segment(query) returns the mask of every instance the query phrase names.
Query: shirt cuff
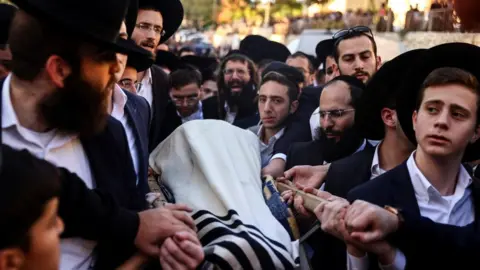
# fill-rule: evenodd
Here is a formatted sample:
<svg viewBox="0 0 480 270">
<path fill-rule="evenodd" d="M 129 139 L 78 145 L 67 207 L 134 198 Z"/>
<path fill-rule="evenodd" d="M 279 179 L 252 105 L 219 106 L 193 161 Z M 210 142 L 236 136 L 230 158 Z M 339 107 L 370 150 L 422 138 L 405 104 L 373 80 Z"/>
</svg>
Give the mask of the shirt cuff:
<svg viewBox="0 0 480 270">
<path fill-rule="evenodd" d="M 406 260 L 405 256 L 401 250 L 396 249 L 395 258 L 392 264 L 388 265 L 381 265 L 379 262 L 379 265 L 380 269 L 385 270 L 401 270 L 405 269 L 406 264 Z"/>
<path fill-rule="evenodd" d="M 285 154 L 279 153 L 274 155 L 273 155 L 271 159 L 269 160 L 271 161 L 275 159 L 281 159 L 285 161 L 286 163 L 287 157 Z"/>
<path fill-rule="evenodd" d="M 352 255 L 347 252 L 347 269 L 350 270 L 368 270 L 369 268 L 369 263 L 368 254 L 366 254 L 363 257 L 359 258 Z"/>
</svg>

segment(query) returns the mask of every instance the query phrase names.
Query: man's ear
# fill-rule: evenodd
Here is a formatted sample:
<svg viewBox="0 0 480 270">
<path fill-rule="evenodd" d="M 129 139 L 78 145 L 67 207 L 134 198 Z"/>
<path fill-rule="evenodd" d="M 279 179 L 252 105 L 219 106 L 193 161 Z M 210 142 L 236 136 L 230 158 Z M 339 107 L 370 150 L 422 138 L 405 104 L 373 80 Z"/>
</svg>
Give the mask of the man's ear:
<svg viewBox="0 0 480 270">
<path fill-rule="evenodd" d="M 471 140 L 470 139 L 470 143 L 472 143 L 472 144 L 476 142 L 479 138 L 480 132 L 480 125 L 477 125 L 476 130 L 475 128 L 474 134 Z"/>
<path fill-rule="evenodd" d="M 416 109 L 413 113 L 412 118 L 413 128 L 414 132 L 416 130 L 417 122 L 418 113 Z"/>
<path fill-rule="evenodd" d="M 383 63 L 382 62 L 381 56 L 376 56 L 377 66 L 377 70 L 380 69 Z"/>
<path fill-rule="evenodd" d="M 397 119 L 395 110 L 388 108 L 383 108 L 381 111 L 381 116 L 383 121 L 385 125 L 391 128 L 395 128 L 396 126 Z"/>
<path fill-rule="evenodd" d="M 290 106 L 290 114 L 291 114 L 295 113 L 298 108 L 299 101 L 297 100 L 296 100 L 292 102 Z"/>
<path fill-rule="evenodd" d="M 48 75 L 49 78 L 52 82 L 57 88 L 63 88 L 65 79 L 70 75 L 72 71 L 70 65 L 63 59 L 60 56 L 56 55 L 51 55 L 47 60 L 45 66 L 45 70 Z"/>
<path fill-rule="evenodd" d="M 22 269 L 23 266 L 25 262 L 25 257 L 22 251 L 18 248 L 8 248 L 0 251 L 0 269 L 6 269 L 11 270 Z"/>
</svg>

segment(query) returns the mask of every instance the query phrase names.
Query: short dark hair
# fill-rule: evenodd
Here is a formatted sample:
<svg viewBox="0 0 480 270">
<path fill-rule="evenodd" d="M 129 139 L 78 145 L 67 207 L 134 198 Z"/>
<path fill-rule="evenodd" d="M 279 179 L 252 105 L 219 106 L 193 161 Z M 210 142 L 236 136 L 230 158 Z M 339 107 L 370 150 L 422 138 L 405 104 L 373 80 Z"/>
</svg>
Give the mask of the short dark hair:
<svg viewBox="0 0 480 270">
<path fill-rule="evenodd" d="M 351 76 L 343 75 L 341 75 L 336 77 L 323 86 L 324 89 L 329 86 L 336 83 L 341 82 L 343 82 L 347 84 L 350 91 L 351 100 L 350 101 L 350 105 L 354 108 L 356 109 L 365 88 L 365 86 L 362 81 L 361 81 L 355 77 Z"/>
<path fill-rule="evenodd" d="M 32 226 L 43 214 L 47 203 L 52 199 L 60 196 L 61 174 L 59 170 L 51 164 L 43 160 L 36 158 L 25 150 L 21 151 L 17 151 L 6 145 L 1 145 L 2 162 L 3 162 L 0 175 L 0 250 L 13 247 L 17 247 L 27 252 L 30 245 L 30 237 L 29 232 Z"/>
<path fill-rule="evenodd" d="M 270 81 L 273 81 L 287 87 L 288 91 L 289 102 L 291 103 L 296 100 L 298 100 L 299 90 L 298 86 L 287 78 L 287 77 L 277 72 L 272 71 L 268 73 L 263 77 L 261 82 L 260 87 L 264 84 Z"/>
<path fill-rule="evenodd" d="M 374 55 L 376 58 L 377 54 L 377 45 L 375 41 L 374 37 L 371 36 L 361 32 L 354 32 L 336 42 L 335 43 L 333 52 L 333 56 L 336 62 L 338 63 L 340 55 L 340 53 L 338 50 L 338 48 L 341 42 L 354 38 L 361 37 L 363 36 L 368 38 L 371 41 L 373 49 Z"/>
<path fill-rule="evenodd" d="M 464 86 L 467 88 L 472 90 L 472 92 L 476 94 L 477 98 L 477 124 L 480 123 L 480 87 L 478 79 L 474 75 L 469 72 L 459 68 L 449 67 L 444 67 L 433 70 L 427 77 L 424 81 L 420 90 L 418 93 L 416 101 L 416 110 L 419 110 L 424 97 L 425 90 L 430 87 L 437 86 L 441 86 L 455 84 Z"/>
<path fill-rule="evenodd" d="M 12 54 L 12 59 L 11 63 L 12 71 L 16 76 L 23 80 L 32 81 L 40 74 L 48 58 L 52 55 L 57 55 L 66 61 L 74 68 L 80 67 L 80 58 L 81 50 L 85 44 L 84 37 L 80 36 L 73 32 L 52 24 L 43 19 L 39 19 L 32 16 L 21 10 L 16 13 L 11 25 L 8 43 Z M 113 51 L 110 57 L 116 57 Z"/>
<path fill-rule="evenodd" d="M 169 83 L 170 89 L 174 88 L 175 89 L 179 89 L 185 86 L 193 83 L 197 85 L 199 87 L 201 87 L 202 83 L 202 76 L 200 72 L 196 69 L 192 67 L 188 67 L 186 68 L 180 69 L 173 72 L 169 75 Z"/>
<path fill-rule="evenodd" d="M 288 59 L 299 58 L 299 57 L 302 58 L 306 59 L 308 62 L 308 70 L 311 74 L 315 73 L 315 70 L 314 63 L 313 63 L 308 55 L 302 52 L 295 52 L 295 53 L 289 56 Z"/>
</svg>

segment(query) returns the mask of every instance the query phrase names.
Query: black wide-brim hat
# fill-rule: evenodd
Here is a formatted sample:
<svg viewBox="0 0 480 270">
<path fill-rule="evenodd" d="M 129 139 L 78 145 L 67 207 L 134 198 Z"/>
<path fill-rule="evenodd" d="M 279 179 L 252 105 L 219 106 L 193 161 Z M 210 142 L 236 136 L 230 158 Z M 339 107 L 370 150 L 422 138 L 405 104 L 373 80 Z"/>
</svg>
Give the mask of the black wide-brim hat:
<svg viewBox="0 0 480 270">
<path fill-rule="evenodd" d="M 266 75 L 271 72 L 277 72 L 281 74 L 287 78 L 287 79 L 293 83 L 298 86 L 298 84 L 303 83 L 305 79 L 303 73 L 301 72 L 296 68 L 290 66 L 282 62 L 276 61 L 275 61 L 266 66 L 266 67 L 261 74 L 262 78 Z"/>
<path fill-rule="evenodd" d="M 0 3 L 0 44 L 6 44 L 8 39 L 9 30 L 11 23 L 12 20 L 17 10 L 17 8 L 12 5 L 4 3 Z"/>
<path fill-rule="evenodd" d="M 180 59 L 180 58 L 171 52 L 162 50 L 158 50 L 157 53 L 156 57 L 155 64 L 161 67 L 166 67 L 172 72 L 181 68 L 185 66 L 184 65 Z"/>
<path fill-rule="evenodd" d="M 129 6 L 129 0 L 103 0 L 101 1 L 93 0 L 71 1 L 63 0 L 12 0 L 13 3 L 26 12 L 34 17 L 49 21 L 55 27 L 62 28 L 66 30 L 82 36 L 88 41 L 100 47 L 117 52 L 127 54 L 132 49 L 122 42 L 117 43 L 119 31 L 121 24 L 125 18 L 126 12 Z"/>
<path fill-rule="evenodd" d="M 262 36 L 258 35 L 248 35 L 240 43 L 239 50 L 232 51 L 232 53 L 239 53 L 244 55 L 251 59 L 253 62 L 258 63 L 262 60 L 268 58 L 266 55 L 268 53 L 267 50 L 270 49 L 270 41 L 266 38 Z"/>
<path fill-rule="evenodd" d="M 406 77 L 401 87 L 401 94 L 397 100 L 397 116 L 405 134 L 412 143 L 417 144 L 415 133 L 413 127 L 412 116 L 415 109 L 417 96 L 424 81 L 430 73 L 436 69 L 446 67 L 459 68 L 473 74 L 479 81 L 480 77 L 480 66 L 476 60 L 480 58 L 480 48 L 474 45 L 463 43 L 449 43 L 437 46 L 430 49 L 426 52 L 424 57 L 414 65 Z M 466 162 L 480 159 L 480 140 L 475 143 L 468 145 L 462 160 Z"/>
<path fill-rule="evenodd" d="M 269 41 L 269 44 L 264 47 L 263 49 L 263 53 L 262 60 L 265 59 L 270 59 L 276 61 L 282 62 L 286 62 L 287 58 L 292 55 L 291 54 L 291 53 L 285 45 L 281 43 L 273 41 Z"/>
<path fill-rule="evenodd" d="M 160 44 L 166 42 L 178 29 L 181 25 L 184 17 L 184 9 L 182 3 L 178 0 L 139 0 L 139 8 L 153 8 L 161 13 L 163 20 L 163 30 L 165 31 L 165 35 L 160 38 Z"/>
<path fill-rule="evenodd" d="M 154 56 L 148 51 L 138 46 L 133 40 L 130 39 L 125 42 L 131 43 L 131 45 L 134 49 L 128 54 L 127 66 L 132 67 L 138 71 L 136 72 L 142 72 L 146 70 L 152 66 L 154 62 Z"/>
<path fill-rule="evenodd" d="M 334 40 L 332 39 L 325 39 L 327 40 L 323 40 L 318 43 L 315 49 L 316 55 L 320 62 L 320 63 L 324 64 L 326 60 L 327 56 L 333 55 L 334 45 Z"/>
<path fill-rule="evenodd" d="M 395 100 L 397 95 L 397 91 L 403 81 L 408 79 L 406 76 L 410 68 L 414 66 L 415 62 L 425 54 L 426 49 L 419 49 L 406 52 L 387 62 L 380 68 L 368 82 L 357 106 L 355 116 L 355 124 L 357 128 L 366 139 L 375 140 L 382 140 L 385 135 L 384 123 L 381 117 L 381 110 L 386 107 L 391 100 Z"/>
<path fill-rule="evenodd" d="M 191 65 L 195 67 L 201 71 L 207 69 L 214 69 L 218 64 L 218 62 L 216 58 L 212 57 L 208 57 L 192 55 L 188 55 L 180 58 L 180 59 L 183 63 Z"/>
</svg>

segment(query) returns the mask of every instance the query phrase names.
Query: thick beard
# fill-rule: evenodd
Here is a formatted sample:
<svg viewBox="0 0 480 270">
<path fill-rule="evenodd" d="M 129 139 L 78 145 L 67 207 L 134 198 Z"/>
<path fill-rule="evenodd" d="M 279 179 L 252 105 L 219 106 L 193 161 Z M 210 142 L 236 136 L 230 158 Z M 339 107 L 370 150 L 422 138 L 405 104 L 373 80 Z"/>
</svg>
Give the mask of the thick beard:
<svg viewBox="0 0 480 270">
<path fill-rule="evenodd" d="M 350 127 L 345 130 L 341 136 L 340 140 L 336 143 L 336 139 L 331 139 L 326 136 L 324 131 L 320 127 L 316 131 L 315 140 L 321 143 L 322 151 L 323 156 L 325 161 L 332 162 L 348 156 L 354 153 L 360 146 L 364 139 L 354 127 Z"/>
<path fill-rule="evenodd" d="M 241 91 L 236 93 L 232 93 L 231 88 L 228 88 L 226 92 L 226 98 L 228 106 L 232 108 L 236 107 L 238 109 L 237 114 L 238 119 L 243 118 L 241 117 L 249 116 L 255 112 L 258 106 L 255 103 L 255 98 L 257 94 L 253 82 L 249 82 L 243 86 Z"/>
<path fill-rule="evenodd" d="M 71 74 L 66 80 L 63 88 L 57 90 L 42 101 L 40 105 L 43 116 L 49 127 L 68 134 L 77 134 L 83 137 L 89 137 L 98 133 L 104 129 L 108 116 L 107 105 L 108 91 L 105 89 L 98 89 L 94 87 L 89 83 L 82 79 L 79 72 Z"/>
</svg>

